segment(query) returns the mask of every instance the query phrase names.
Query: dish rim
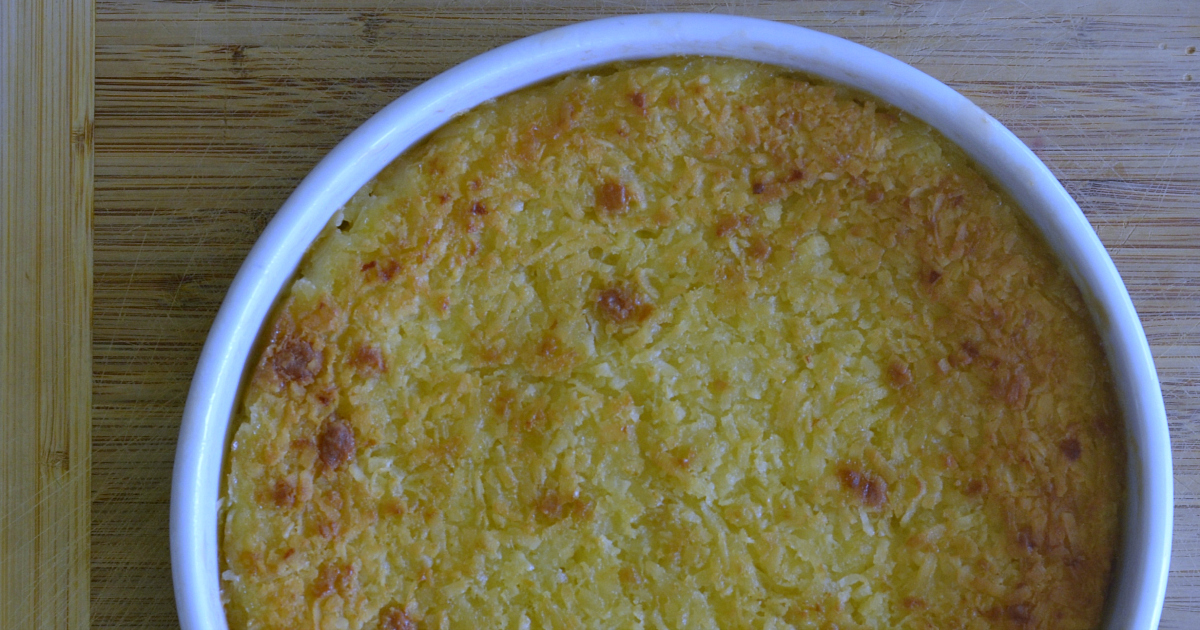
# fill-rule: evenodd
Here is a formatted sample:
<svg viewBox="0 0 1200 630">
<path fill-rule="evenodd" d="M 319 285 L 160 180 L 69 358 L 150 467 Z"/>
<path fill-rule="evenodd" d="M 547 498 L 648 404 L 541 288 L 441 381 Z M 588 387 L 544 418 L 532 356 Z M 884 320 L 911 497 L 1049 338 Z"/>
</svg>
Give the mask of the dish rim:
<svg viewBox="0 0 1200 630">
<path fill-rule="evenodd" d="M 239 387 L 258 334 L 278 295 L 284 290 L 305 252 L 332 216 L 360 188 L 403 151 L 458 114 L 492 98 L 556 76 L 612 62 L 687 55 L 742 58 L 787 67 L 858 89 L 924 120 L 960 147 L 1016 201 L 1079 285 L 1103 339 L 1124 415 L 1128 456 L 1124 534 L 1104 623 L 1105 628 L 1156 629 L 1161 615 L 1170 557 L 1173 510 L 1173 484 L 1170 442 L 1161 390 L 1147 339 L 1128 292 L 1106 250 L 1073 199 L 1039 158 L 1004 126 L 955 90 L 891 56 L 835 36 L 774 21 L 728 15 L 664 13 L 603 18 L 553 29 L 495 48 L 440 74 L 393 101 L 346 137 L 304 178 L 260 236 L 235 277 L 210 329 L 188 394 L 177 445 L 171 492 L 170 545 L 177 610 L 183 630 L 228 628 L 219 585 L 218 536 L 219 491 L 226 440 Z"/>
</svg>

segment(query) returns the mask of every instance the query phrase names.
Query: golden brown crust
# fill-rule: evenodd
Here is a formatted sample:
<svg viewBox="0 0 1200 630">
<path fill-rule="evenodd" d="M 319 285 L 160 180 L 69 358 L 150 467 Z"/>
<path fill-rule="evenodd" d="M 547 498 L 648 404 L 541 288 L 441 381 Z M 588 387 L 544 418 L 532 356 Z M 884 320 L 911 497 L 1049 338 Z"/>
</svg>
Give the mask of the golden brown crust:
<svg viewBox="0 0 1200 630">
<path fill-rule="evenodd" d="M 839 478 L 847 491 L 864 505 L 871 508 L 882 508 L 887 501 L 887 482 L 874 473 L 864 469 L 859 462 L 846 462 L 838 466 L 837 473 Z"/>
<path fill-rule="evenodd" d="M 1078 290 L 997 193 L 927 126 L 858 96 L 761 65 L 682 58 L 583 73 L 506 97 L 455 120 L 388 168 L 350 202 L 309 254 L 277 314 L 240 408 L 225 499 L 222 584 L 233 628 L 682 627 L 1090 628 L 1098 625 L 1118 534 L 1124 455 L 1108 369 Z"/>
<path fill-rule="evenodd" d="M 323 464 L 331 470 L 336 469 L 345 462 L 353 457 L 355 452 L 355 441 L 352 427 L 343 419 L 335 414 L 325 421 L 319 433 L 317 442 L 319 455 Z"/>
</svg>

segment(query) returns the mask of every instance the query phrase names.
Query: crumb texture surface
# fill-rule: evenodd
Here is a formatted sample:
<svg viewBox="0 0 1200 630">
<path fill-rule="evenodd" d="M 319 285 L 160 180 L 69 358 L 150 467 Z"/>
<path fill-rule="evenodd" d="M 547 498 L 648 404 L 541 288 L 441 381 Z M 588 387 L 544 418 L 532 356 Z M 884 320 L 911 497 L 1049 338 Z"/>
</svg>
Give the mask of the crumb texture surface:
<svg viewBox="0 0 1200 630">
<path fill-rule="evenodd" d="M 345 206 L 309 254 L 273 319 L 238 411 L 222 514 L 222 590 L 234 629 L 635 628 L 1092 628 L 1098 626 L 1119 533 L 1124 464 L 1121 421 L 1104 355 L 1077 288 L 1015 211 L 959 153 L 919 121 L 854 93 L 766 66 L 726 60 L 676 58 L 588 71 L 500 98 L 452 121 L 388 167 Z"/>
</svg>

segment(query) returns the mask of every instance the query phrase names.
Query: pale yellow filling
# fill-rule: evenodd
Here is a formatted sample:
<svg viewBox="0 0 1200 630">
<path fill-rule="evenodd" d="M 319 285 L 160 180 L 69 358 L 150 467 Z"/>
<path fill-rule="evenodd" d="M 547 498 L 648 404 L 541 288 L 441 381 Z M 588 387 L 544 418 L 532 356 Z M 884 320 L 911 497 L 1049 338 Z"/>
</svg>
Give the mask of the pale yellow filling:
<svg viewBox="0 0 1200 630">
<path fill-rule="evenodd" d="M 1117 541 L 1124 452 L 1108 368 L 1076 287 L 1002 197 L 926 125 L 851 93 L 765 66 L 726 60 L 678 58 L 580 73 L 488 103 L 452 122 L 391 165 L 348 204 L 313 248 L 278 312 L 241 406 L 225 496 L 222 585 L 234 628 L 875 628 L 1096 627 Z"/>
</svg>

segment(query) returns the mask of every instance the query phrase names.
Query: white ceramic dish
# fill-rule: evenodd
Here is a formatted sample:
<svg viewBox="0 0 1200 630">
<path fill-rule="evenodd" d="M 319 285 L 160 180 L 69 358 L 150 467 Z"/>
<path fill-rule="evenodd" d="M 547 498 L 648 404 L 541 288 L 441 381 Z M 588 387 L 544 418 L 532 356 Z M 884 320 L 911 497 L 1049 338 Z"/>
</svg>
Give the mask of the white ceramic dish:
<svg viewBox="0 0 1200 630">
<path fill-rule="evenodd" d="M 962 148 L 1020 204 L 1074 276 L 1085 296 L 1107 347 L 1125 416 L 1128 450 L 1128 501 L 1124 518 L 1125 533 L 1105 627 L 1146 630 L 1157 628 L 1164 596 L 1170 552 L 1173 500 L 1171 451 L 1160 387 L 1144 332 L 1117 270 L 1075 202 L 1040 160 L 1007 129 L 960 94 L 918 70 L 883 54 L 827 34 L 767 21 L 719 15 L 663 14 L 612 18 L 560 28 L 505 45 L 445 72 L 393 102 L 347 137 L 303 180 L 256 243 L 235 279 L 211 329 L 194 377 L 184 413 L 174 469 L 170 530 L 174 583 L 179 619 L 184 630 L 227 628 L 219 591 L 217 515 L 222 461 L 235 397 L 255 339 L 278 293 L 283 289 L 306 250 L 335 211 L 363 185 L 404 150 L 456 114 L 489 99 L 557 75 L 614 61 L 678 55 L 728 56 L 772 63 L 826 78 L 870 93 L 925 120 Z"/>
</svg>

